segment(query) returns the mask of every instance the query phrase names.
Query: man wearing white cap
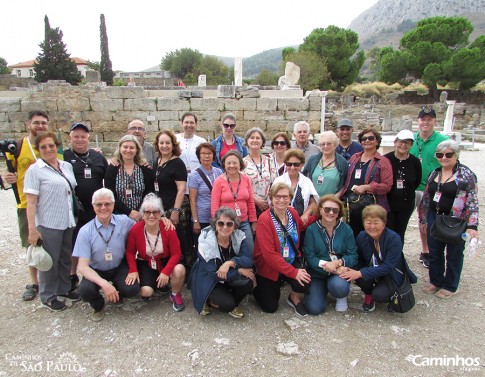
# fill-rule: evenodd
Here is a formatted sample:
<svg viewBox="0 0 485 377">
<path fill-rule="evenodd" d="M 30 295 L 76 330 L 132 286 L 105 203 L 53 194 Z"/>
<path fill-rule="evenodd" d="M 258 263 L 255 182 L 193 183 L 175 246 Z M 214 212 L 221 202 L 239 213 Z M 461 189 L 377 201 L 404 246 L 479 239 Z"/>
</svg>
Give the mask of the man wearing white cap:
<svg viewBox="0 0 485 377">
<path fill-rule="evenodd" d="M 391 190 L 387 195 L 388 202 L 390 206 L 390 210 L 388 217 L 387 227 L 393 230 L 400 235 L 403 244 L 404 246 L 404 235 L 410 218 L 415 208 L 415 191 L 421 182 L 421 177 L 422 173 L 421 164 L 418 158 L 408 153 L 414 142 L 414 137 L 411 131 L 407 130 L 403 130 L 398 133 L 394 142 L 395 150 L 384 155 L 391 161 L 393 173 L 393 184 Z"/>
</svg>

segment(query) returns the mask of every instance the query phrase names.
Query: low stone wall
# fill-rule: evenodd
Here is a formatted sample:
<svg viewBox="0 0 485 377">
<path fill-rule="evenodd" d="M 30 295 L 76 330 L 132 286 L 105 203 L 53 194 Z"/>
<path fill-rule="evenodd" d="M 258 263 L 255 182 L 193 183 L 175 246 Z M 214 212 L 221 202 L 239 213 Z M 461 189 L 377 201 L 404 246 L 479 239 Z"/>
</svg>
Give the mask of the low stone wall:
<svg viewBox="0 0 485 377">
<path fill-rule="evenodd" d="M 8 74 L 0 74 L 0 90 L 9 90 L 9 88 L 14 87 L 24 88 L 28 88 L 31 83 L 35 83 L 35 80 L 33 78 L 17 77 L 16 75 Z"/>
<path fill-rule="evenodd" d="M 442 92 L 447 92 L 447 100 L 452 100 L 469 104 L 481 104 L 485 103 L 485 93 L 481 91 L 459 90 L 453 90 L 447 89 L 445 90 L 438 90 L 438 96 L 439 98 Z M 405 104 L 434 104 L 437 100 L 431 92 L 425 95 L 420 94 L 416 91 L 405 91 L 398 95 L 397 98 L 398 103 Z"/>
</svg>

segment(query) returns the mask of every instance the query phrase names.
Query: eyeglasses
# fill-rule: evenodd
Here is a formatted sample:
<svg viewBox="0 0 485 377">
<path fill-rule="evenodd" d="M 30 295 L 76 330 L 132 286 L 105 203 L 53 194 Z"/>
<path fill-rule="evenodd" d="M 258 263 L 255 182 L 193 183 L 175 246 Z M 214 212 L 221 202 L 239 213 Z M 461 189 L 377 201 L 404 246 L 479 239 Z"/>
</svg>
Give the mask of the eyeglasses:
<svg viewBox="0 0 485 377">
<path fill-rule="evenodd" d="M 293 167 L 291 166 L 297 167 L 297 168 L 301 166 L 302 163 L 300 162 L 285 162 L 285 165 L 288 167 Z"/>
<path fill-rule="evenodd" d="M 333 146 L 334 144 L 330 142 L 321 142 L 323 143 L 319 143 L 319 146 L 324 148 L 328 146 Z"/>
<path fill-rule="evenodd" d="M 361 137 L 361 142 L 372 141 L 373 141 L 377 138 L 374 136 L 363 136 L 365 137 Z"/>
<path fill-rule="evenodd" d="M 144 215 L 147 215 L 148 217 L 152 216 L 156 217 L 156 216 L 160 215 L 161 211 L 144 211 Z"/>
<path fill-rule="evenodd" d="M 445 157 L 449 159 L 452 158 L 455 154 L 455 152 L 439 153 L 438 151 L 435 155 L 437 159 L 443 159 L 441 158 Z"/>
<path fill-rule="evenodd" d="M 221 221 L 217 221 L 217 226 L 221 227 L 221 228 L 225 226 L 228 228 L 230 228 L 234 226 L 234 222 L 232 221 L 225 222 Z"/>
<path fill-rule="evenodd" d="M 107 203 L 94 203 L 94 206 L 97 208 L 107 207 L 107 208 L 113 205 L 112 201 Z"/>
<path fill-rule="evenodd" d="M 132 131 L 138 131 L 142 132 L 146 130 L 145 129 L 144 127 L 131 127 L 127 130 Z"/>
<path fill-rule="evenodd" d="M 223 127 L 227 129 L 230 128 L 230 129 L 234 129 L 236 126 L 236 124 L 231 124 L 223 123 Z"/>
<path fill-rule="evenodd" d="M 54 144 L 44 144 L 46 145 L 41 145 L 40 144 L 39 149 L 43 150 L 50 149 L 55 149 L 58 147 Z"/>
<path fill-rule="evenodd" d="M 340 210 L 339 208 L 327 207 L 321 207 L 321 209 L 323 209 L 325 213 L 329 214 L 331 211 L 333 214 L 337 214 L 341 211 Z"/>
<path fill-rule="evenodd" d="M 273 146 L 285 146 L 287 145 L 286 141 L 274 141 L 273 144 Z"/>
<path fill-rule="evenodd" d="M 40 126 L 38 125 L 47 126 L 48 124 L 48 122 L 46 121 L 34 121 L 30 123 L 33 124 L 35 126 Z"/>
<path fill-rule="evenodd" d="M 276 200 L 286 200 L 290 199 L 290 195 L 275 195 L 273 198 Z"/>
</svg>

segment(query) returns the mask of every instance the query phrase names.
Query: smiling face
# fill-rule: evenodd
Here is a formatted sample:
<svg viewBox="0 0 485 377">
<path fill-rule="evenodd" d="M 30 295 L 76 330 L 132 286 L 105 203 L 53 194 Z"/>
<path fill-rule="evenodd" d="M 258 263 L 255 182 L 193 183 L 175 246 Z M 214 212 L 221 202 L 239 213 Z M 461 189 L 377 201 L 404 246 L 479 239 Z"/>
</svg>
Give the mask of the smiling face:
<svg viewBox="0 0 485 377">
<path fill-rule="evenodd" d="M 85 153 L 88 151 L 89 147 L 89 133 L 85 131 L 82 127 L 78 127 L 71 131 L 69 135 L 70 142 L 73 150 L 78 153 Z"/>
<path fill-rule="evenodd" d="M 255 150 L 259 150 L 262 148 L 263 144 L 263 140 L 260 133 L 257 131 L 255 131 L 251 133 L 247 141 L 247 144 L 250 149 Z"/>
<path fill-rule="evenodd" d="M 342 126 L 337 129 L 337 134 L 339 138 L 340 142 L 341 142 L 345 144 L 351 141 L 352 133 L 353 128 L 348 126 Z"/>
<path fill-rule="evenodd" d="M 332 201 L 328 201 L 323 202 L 319 210 L 320 215 L 323 222 L 327 224 L 336 224 L 337 221 L 339 217 L 340 208 L 338 204 Z"/>
<path fill-rule="evenodd" d="M 221 215 L 215 223 L 217 232 L 221 237 L 226 238 L 230 237 L 234 230 L 234 221 L 229 217 L 225 215 Z"/>
<path fill-rule="evenodd" d="M 226 172 L 229 176 L 233 176 L 238 175 L 239 172 L 241 168 L 239 158 L 236 156 L 231 155 L 226 158 L 224 162 L 224 168 Z"/>
<path fill-rule="evenodd" d="M 376 151 L 377 149 L 377 144 L 378 144 L 376 136 L 371 132 L 368 132 L 361 137 L 361 144 L 365 151 Z"/>
<path fill-rule="evenodd" d="M 146 131 L 144 125 L 141 121 L 134 121 L 129 125 L 127 133 L 136 137 L 140 144 L 141 146 L 142 144 L 143 147 L 146 134 Z"/>
<path fill-rule="evenodd" d="M 272 198 L 272 204 L 274 208 L 277 212 L 281 212 L 287 209 L 292 199 L 290 191 L 288 188 L 282 188 L 281 190 L 280 188 Z"/>
<path fill-rule="evenodd" d="M 226 118 L 221 125 L 223 137 L 227 139 L 228 139 L 232 138 L 235 132 L 236 124 L 236 123 L 233 119 L 229 118 Z"/>
<path fill-rule="evenodd" d="M 407 155 L 413 144 L 413 141 L 411 140 L 402 140 L 399 139 L 395 140 L 394 144 L 397 152 L 403 155 Z"/>
<path fill-rule="evenodd" d="M 424 115 L 423 117 L 419 118 L 418 119 L 418 124 L 420 132 L 420 134 L 429 135 L 432 133 L 436 124 L 436 118 L 430 115 Z"/>
<path fill-rule="evenodd" d="M 272 146 L 275 153 L 279 154 L 284 153 L 288 148 L 288 144 L 287 146 L 286 141 L 283 137 L 279 137 L 275 139 Z"/>
<path fill-rule="evenodd" d="M 370 217 L 370 216 L 364 219 L 364 227 L 366 232 L 375 240 L 379 240 L 380 237 L 384 230 L 386 225 L 382 220 L 381 218 L 377 217 Z"/>
<path fill-rule="evenodd" d="M 135 142 L 131 141 L 126 141 L 121 144 L 120 149 L 120 154 L 124 162 L 125 161 L 131 161 L 135 158 L 137 151 Z"/>
<path fill-rule="evenodd" d="M 159 152 L 162 157 L 170 156 L 173 152 L 173 144 L 171 138 L 167 135 L 165 134 L 161 134 L 158 140 L 158 146 Z"/>
<path fill-rule="evenodd" d="M 332 156 L 335 154 L 336 146 L 333 142 L 330 137 L 321 137 L 319 141 L 319 145 L 321 149 L 323 154 L 327 156 Z"/>
<path fill-rule="evenodd" d="M 191 115 L 186 115 L 181 123 L 182 128 L 184 133 L 184 137 L 187 138 L 191 138 L 193 137 L 196 130 L 197 124 L 194 117 Z"/>
<path fill-rule="evenodd" d="M 114 203 L 112 201 L 111 197 L 107 196 L 102 196 L 97 198 L 95 203 L 93 204 L 93 208 L 95 213 L 98 220 L 103 223 L 104 222 L 110 220 L 114 206 L 113 207 Z"/>
<path fill-rule="evenodd" d="M 293 178 L 297 177 L 303 167 L 303 162 L 302 164 L 301 160 L 296 157 L 292 156 L 285 162 L 287 171 L 290 177 Z"/>
<path fill-rule="evenodd" d="M 32 138 L 36 138 L 35 137 L 44 133 L 48 131 L 48 121 L 45 117 L 37 115 L 36 115 L 32 117 L 32 118 L 28 123 L 28 127 Z"/>
<path fill-rule="evenodd" d="M 146 224 L 150 226 L 152 226 L 158 224 L 160 220 L 161 213 L 159 209 L 155 207 L 148 207 L 144 209 L 144 211 L 143 218 Z"/>
<path fill-rule="evenodd" d="M 443 155 L 440 159 L 436 156 L 440 165 L 444 168 L 447 169 L 451 169 L 456 165 L 458 157 L 454 150 L 451 148 L 447 148 L 443 149 L 436 153 L 440 153 L 439 156 Z M 445 156 L 447 153 L 450 157 Z"/>
<path fill-rule="evenodd" d="M 57 158 L 57 147 L 54 141 L 51 137 L 48 137 L 39 142 L 39 151 L 41 158 L 45 160 L 50 163 L 56 160 Z"/>
</svg>

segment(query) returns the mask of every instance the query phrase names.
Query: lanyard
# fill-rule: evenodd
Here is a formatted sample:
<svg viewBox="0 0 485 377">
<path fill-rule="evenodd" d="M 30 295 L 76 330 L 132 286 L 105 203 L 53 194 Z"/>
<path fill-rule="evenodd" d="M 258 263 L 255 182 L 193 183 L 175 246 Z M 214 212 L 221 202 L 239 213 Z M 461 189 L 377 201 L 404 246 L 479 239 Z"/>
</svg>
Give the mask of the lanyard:
<svg viewBox="0 0 485 377">
<path fill-rule="evenodd" d="M 437 190 L 439 193 L 442 184 L 444 184 L 448 182 L 454 175 L 454 171 L 453 171 L 451 176 L 446 179 L 445 182 L 442 183 L 442 172 L 440 171 L 438 175 L 438 179 Z"/>
<path fill-rule="evenodd" d="M 329 163 L 327 165 L 323 166 L 323 162 L 321 159 L 320 163 L 321 169 L 324 170 L 334 163 L 335 161 L 335 159 L 333 160 Z"/>
<path fill-rule="evenodd" d="M 158 227 L 158 230 L 155 243 L 153 247 L 152 246 L 146 230 L 146 225 L 144 228 L 145 237 L 147 241 L 151 251 L 152 256 L 151 254 L 152 259 L 154 258 L 155 254 L 156 247 L 158 243 L 160 236 L 160 227 Z"/>
<path fill-rule="evenodd" d="M 316 222 L 322 234 L 324 242 L 326 243 L 327 249 L 329 255 L 336 255 L 335 250 L 334 252 L 333 242 L 335 234 L 335 230 L 332 235 L 332 236 L 329 235 L 326 229 L 327 228 L 324 228 L 320 222 L 321 221 Z M 340 220 L 338 220 L 334 228 L 334 230 L 336 229 L 340 222 Z"/>
<path fill-rule="evenodd" d="M 107 249 L 109 244 L 109 243 L 113 235 L 115 229 L 115 225 L 113 225 L 113 228 L 109 237 L 108 240 L 105 239 L 97 227 L 95 226 L 97 232 L 106 245 Z"/>
<path fill-rule="evenodd" d="M 220 254 L 221 260 L 222 260 L 224 264 L 227 260 L 224 255 L 222 248 L 222 246 L 218 244 L 218 246 Z M 228 248 L 228 254 L 227 254 L 230 261 L 231 257 L 232 244 L 230 241 Z"/>
<path fill-rule="evenodd" d="M 88 160 L 89 158 L 90 152 L 89 149 L 87 153 L 84 157 L 86 158 L 86 161 L 85 162 L 82 158 L 82 156 L 80 157 L 71 147 L 71 150 L 75 157 L 84 164 L 88 167 Z"/>
<path fill-rule="evenodd" d="M 240 189 L 241 183 L 241 177 L 240 173 L 238 173 L 239 177 L 239 180 L 236 193 L 234 193 L 231 183 L 227 174 L 226 172 L 226 176 L 230 190 L 235 202 L 237 202 L 237 197 Z"/>
<path fill-rule="evenodd" d="M 263 158 L 264 157 L 260 156 L 260 164 L 259 168 L 258 166 L 254 160 L 252 156 L 249 156 L 252 162 L 256 168 L 258 173 L 258 175 L 261 179 L 262 178 L 263 166 Z"/>
<path fill-rule="evenodd" d="M 36 162 L 38 158 L 37 157 L 34 151 L 30 141 L 29 138 L 30 137 L 26 137 L 27 142 L 33 157 Z"/>
</svg>

